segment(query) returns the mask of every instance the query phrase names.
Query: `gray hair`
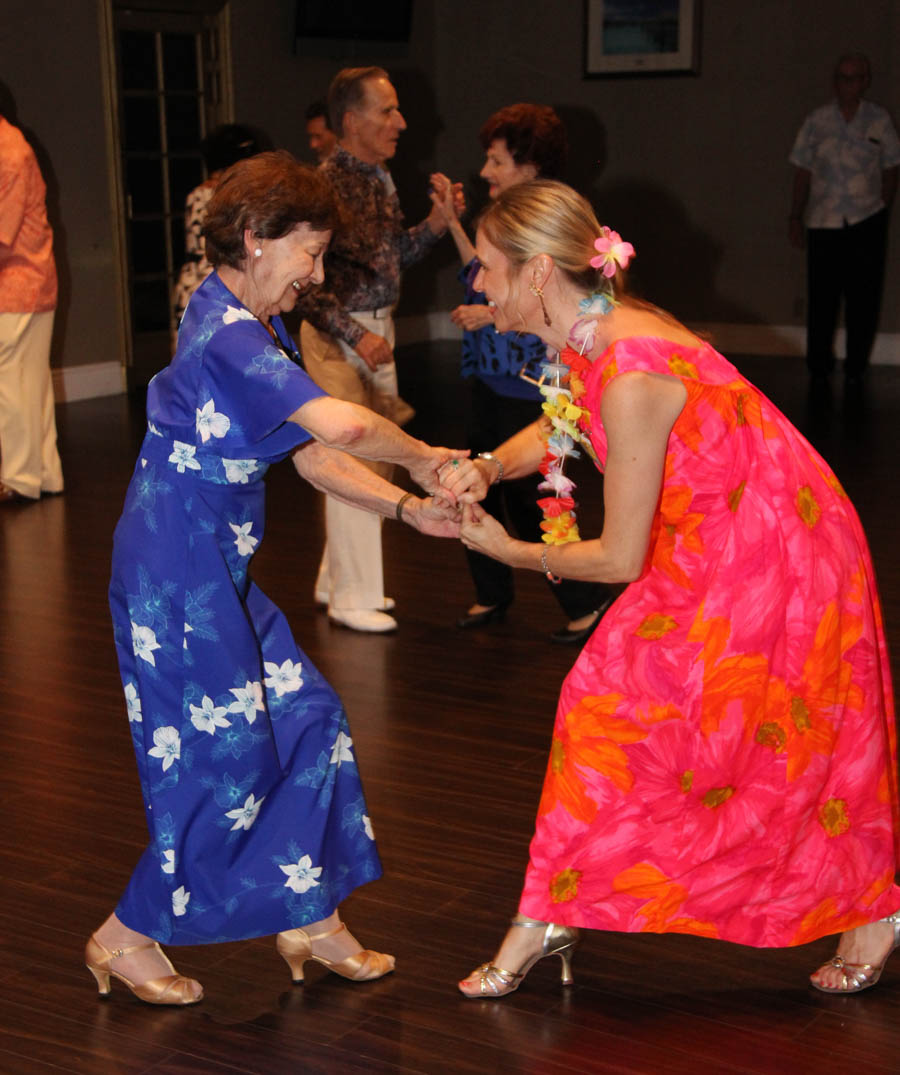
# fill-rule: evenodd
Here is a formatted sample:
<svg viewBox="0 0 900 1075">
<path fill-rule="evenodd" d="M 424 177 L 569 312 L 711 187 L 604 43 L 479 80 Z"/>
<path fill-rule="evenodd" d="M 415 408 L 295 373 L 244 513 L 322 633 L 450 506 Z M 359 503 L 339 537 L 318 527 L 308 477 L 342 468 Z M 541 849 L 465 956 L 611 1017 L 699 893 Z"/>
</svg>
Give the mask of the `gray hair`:
<svg viewBox="0 0 900 1075">
<path fill-rule="evenodd" d="M 330 127 L 339 138 L 344 137 L 343 120 L 345 112 L 358 109 L 364 104 L 366 93 L 366 82 L 381 79 L 389 80 L 389 75 L 384 69 L 374 66 L 369 67 L 347 68 L 340 70 L 332 81 L 328 91 L 327 102 Z"/>
</svg>

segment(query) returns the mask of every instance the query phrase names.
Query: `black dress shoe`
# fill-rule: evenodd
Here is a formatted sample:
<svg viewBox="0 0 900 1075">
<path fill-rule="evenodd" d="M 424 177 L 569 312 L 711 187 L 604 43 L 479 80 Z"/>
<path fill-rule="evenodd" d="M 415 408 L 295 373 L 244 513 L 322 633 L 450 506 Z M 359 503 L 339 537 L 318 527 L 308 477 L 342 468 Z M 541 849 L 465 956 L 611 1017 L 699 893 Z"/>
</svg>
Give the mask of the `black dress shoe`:
<svg viewBox="0 0 900 1075">
<path fill-rule="evenodd" d="M 459 618 L 456 622 L 456 626 L 461 629 L 467 629 L 485 626 L 493 622 L 502 623 L 505 619 L 506 612 L 511 602 L 511 600 L 493 606 L 479 613 L 467 613 Z"/>
<path fill-rule="evenodd" d="M 582 643 L 588 639 L 615 599 L 616 595 L 610 595 L 596 612 L 594 620 L 586 626 L 578 630 L 572 630 L 567 627 L 551 633 L 550 638 L 553 643 L 571 645 Z"/>
</svg>

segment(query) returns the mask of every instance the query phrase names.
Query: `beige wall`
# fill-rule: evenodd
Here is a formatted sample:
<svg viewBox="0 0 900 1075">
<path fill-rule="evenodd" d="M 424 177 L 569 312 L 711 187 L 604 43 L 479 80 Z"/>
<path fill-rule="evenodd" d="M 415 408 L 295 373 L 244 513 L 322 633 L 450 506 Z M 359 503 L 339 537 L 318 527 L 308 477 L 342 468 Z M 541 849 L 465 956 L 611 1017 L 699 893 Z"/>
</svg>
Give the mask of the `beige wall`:
<svg viewBox="0 0 900 1075">
<path fill-rule="evenodd" d="M 427 212 L 427 175 L 436 167 L 464 180 L 473 206 L 483 198 L 477 130 L 490 111 L 518 99 L 551 102 L 565 117 L 574 143 L 570 178 L 639 250 L 635 270 L 646 293 L 688 320 L 800 326 L 803 319 L 803 263 L 785 240 L 791 170 L 785 161 L 796 129 L 806 111 L 828 98 L 830 65 L 843 47 L 861 48 L 871 56 L 875 73 L 872 95 L 900 118 L 900 6 L 893 0 L 867 0 L 854 6 L 852 28 L 843 0 L 705 0 L 700 77 L 582 79 L 582 2 L 530 5 L 514 0 L 416 0 L 413 41 L 403 50 L 310 57 L 292 52 L 293 0 L 230 0 L 236 118 L 268 131 L 274 142 L 306 156 L 302 116 L 309 99 L 323 93 L 334 71 L 349 63 L 382 63 L 392 72 L 410 128 L 400 147 L 393 171 L 410 219 Z M 56 230 L 62 289 L 54 365 L 73 366 L 119 360 L 116 314 L 117 283 L 111 223 L 98 5 L 92 0 L 4 0 L 0 31 L 0 78 L 15 98 L 19 123 L 34 137 L 48 179 L 50 211 Z M 455 256 L 448 241 L 405 285 L 402 313 L 447 309 L 458 301 Z M 895 212 L 882 329 L 900 334 L 900 225 Z"/>
<path fill-rule="evenodd" d="M 16 121 L 33 143 L 48 187 L 48 214 L 54 230 L 60 289 L 52 358 L 53 366 L 90 364 L 120 360 L 116 263 L 113 248 L 101 65 L 100 31 L 95 0 L 3 0 L 0 21 L 0 79 L 16 104 Z"/>
<path fill-rule="evenodd" d="M 270 20 L 262 17 L 260 0 L 231 0 L 236 105 L 295 152 L 303 154 L 301 110 L 345 63 L 382 62 L 394 74 L 410 129 L 401 142 L 394 168 L 404 205 L 415 218 L 427 210 L 424 192 L 427 173 L 436 167 L 466 181 L 471 204 L 480 204 L 485 194 L 477 173 L 483 159 L 476 132 L 490 112 L 517 99 L 552 103 L 567 121 L 572 141 L 570 181 L 594 201 L 602 219 L 623 232 L 639 251 L 634 273 L 646 294 L 688 320 L 801 326 L 804 318 L 804 257 L 786 241 L 790 178 L 787 155 L 803 115 L 829 98 L 832 61 L 846 48 L 858 48 L 872 57 L 874 77 L 871 95 L 900 120 L 900 5 L 893 0 L 868 0 L 854 6 L 851 28 L 844 0 L 724 0 L 703 2 L 700 76 L 582 78 L 583 3 L 523 4 L 516 0 L 417 0 L 413 38 L 405 57 L 366 55 L 331 60 L 290 55 L 291 2 L 269 0 Z M 453 253 L 446 248 L 405 284 L 402 314 L 454 305 L 458 297 Z M 900 333 L 900 214 L 894 213 L 882 329 Z M 253 74 L 261 65 L 268 72 L 262 86 Z"/>
<path fill-rule="evenodd" d="M 476 132 L 492 110 L 519 99 L 552 103 L 566 119 L 573 145 L 569 180 L 592 198 L 601 216 L 630 239 L 639 251 L 634 273 L 645 293 L 687 320 L 801 326 L 804 318 L 804 257 L 786 242 L 791 171 L 786 158 L 803 115 L 830 97 L 830 69 L 839 52 L 852 47 L 870 54 L 875 75 L 871 96 L 888 107 L 900 122 L 900 6 L 893 0 L 870 0 L 854 6 L 852 28 L 844 0 L 717 0 L 704 2 L 700 76 L 587 79 L 582 78 L 582 2 L 526 5 L 517 0 L 416 0 L 413 39 L 404 56 L 350 55 L 326 59 L 290 55 L 291 0 L 232 0 L 237 106 L 295 152 L 303 153 L 302 110 L 341 65 L 382 62 L 393 74 L 410 127 L 399 148 L 393 171 L 411 218 L 427 211 L 423 186 L 434 167 L 466 181 L 470 204 L 479 205 L 485 193 L 477 174 L 482 158 Z M 401 313 L 456 304 L 455 257 L 446 248 L 406 283 Z M 882 329 L 900 333 L 900 223 L 895 212 Z"/>
</svg>

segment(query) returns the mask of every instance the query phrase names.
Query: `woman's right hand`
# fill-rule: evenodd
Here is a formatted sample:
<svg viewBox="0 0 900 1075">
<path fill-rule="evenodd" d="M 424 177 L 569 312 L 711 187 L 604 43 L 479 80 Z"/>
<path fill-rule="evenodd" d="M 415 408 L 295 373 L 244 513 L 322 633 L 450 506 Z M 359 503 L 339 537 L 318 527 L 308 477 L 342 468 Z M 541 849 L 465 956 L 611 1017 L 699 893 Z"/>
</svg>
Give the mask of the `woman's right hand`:
<svg viewBox="0 0 900 1075">
<path fill-rule="evenodd" d="M 496 560 L 508 563 L 511 548 L 515 543 L 500 522 L 490 515 L 479 504 L 463 504 L 459 538 L 468 549 L 479 552 Z"/>
<path fill-rule="evenodd" d="M 481 304 L 474 305 L 460 305 L 451 312 L 450 317 L 452 322 L 465 331 L 475 331 L 489 324 L 493 324 L 494 316 L 492 307 Z"/>
<path fill-rule="evenodd" d="M 407 470 L 412 480 L 421 488 L 431 494 L 439 494 L 442 488 L 448 488 L 449 498 L 455 500 L 455 492 L 445 485 L 443 479 L 454 467 L 469 463 L 469 449 L 450 449 L 431 446 L 418 441 L 419 446 L 425 454 L 415 461 L 401 463 Z"/>
<path fill-rule="evenodd" d="M 491 479 L 487 472 L 485 464 L 477 459 L 456 459 L 444 464 L 439 473 L 441 487 L 449 492 L 458 503 L 472 503 L 482 500 L 490 487 Z"/>
</svg>

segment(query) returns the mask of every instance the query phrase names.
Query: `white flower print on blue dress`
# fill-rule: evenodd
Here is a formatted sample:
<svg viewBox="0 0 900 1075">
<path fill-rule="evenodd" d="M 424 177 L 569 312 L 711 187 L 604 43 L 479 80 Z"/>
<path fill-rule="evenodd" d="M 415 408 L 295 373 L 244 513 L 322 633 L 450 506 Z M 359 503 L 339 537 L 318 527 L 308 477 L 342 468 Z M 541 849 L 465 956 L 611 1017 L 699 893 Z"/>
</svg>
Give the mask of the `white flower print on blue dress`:
<svg viewBox="0 0 900 1075">
<path fill-rule="evenodd" d="M 381 873 L 345 714 L 337 696 L 297 644 L 283 615 L 249 578 L 248 567 L 263 538 L 265 469 L 311 438 L 287 418 L 306 402 L 323 394 L 213 273 L 193 295 L 183 319 L 175 359 L 148 387 L 148 427 L 115 536 L 110 598 L 119 662 L 151 839 L 116 910 L 123 923 L 166 944 L 194 944 L 267 935 L 324 918 L 355 888 Z M 285 342 L 288 336 L 277 317 L 272 325 Z"/>
</svg>

